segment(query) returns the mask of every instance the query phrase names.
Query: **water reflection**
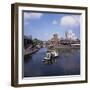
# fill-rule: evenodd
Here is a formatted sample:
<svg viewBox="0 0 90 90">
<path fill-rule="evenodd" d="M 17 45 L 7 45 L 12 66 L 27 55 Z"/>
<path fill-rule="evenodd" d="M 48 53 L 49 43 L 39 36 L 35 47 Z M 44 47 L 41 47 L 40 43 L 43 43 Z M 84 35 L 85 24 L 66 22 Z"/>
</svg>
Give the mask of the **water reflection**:
<svg viewBox="0 0 90 90">
<path fill-rule="evenodd" d="M 58 59 L 62 59 L 62 55 L 64 58 L 71 59 L 73 59 L 73 55 L 77 52 L 81 53 L 80 52 L 80 50 L 78 49 L 61 49 L 59 50 L 58 48 L 57 52 L 58 50 L 59 56 L 56 58 L 55 58 L 48 60 L 44 60 L 42 61 L 46 64 L 52 64 L 56 63 Z"/>
<path fill-rule="evenodd" d="M 39 51 L 33 54 L 28 57 L 27 56 L 27 60 L 25 57 L 24 64 L 24 77 L 30 77 L 45 76 L 56 76 L 60 75 L 58 76 L 63 75 L 80 75 L 80 49 L 58 49 L 59 55 L 58 57 L 51 60 L 49 60 L 43 61 L 46 53 L 47 52 L 47 48 L 41 48 Z"/>
<path fill-rule="evenodd" d="M 44 60 L 42 61 L 46 64 L 53 64 L 57 62 L 55 58 L 53 59 L 48 60 Z"/>
</svg>

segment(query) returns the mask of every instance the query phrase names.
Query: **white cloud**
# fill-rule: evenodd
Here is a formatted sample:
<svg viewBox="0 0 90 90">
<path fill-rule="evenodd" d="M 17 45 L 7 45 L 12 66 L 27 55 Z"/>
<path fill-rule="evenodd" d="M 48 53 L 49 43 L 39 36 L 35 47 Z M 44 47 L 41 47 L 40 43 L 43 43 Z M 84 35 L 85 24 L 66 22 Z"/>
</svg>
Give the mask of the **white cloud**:
<svg viewBox="0 0 90 90">
<path fill-rule="evenodd" d="M 57 24 L 57 21 L 55 20 L 53 20 L 52 24 Z"/>
<path fill-rule="evenodd" d="M 80 21 L 79 16 L 71 15 L 73 16 L 63 16 L 60 21 L 60 25 L 65 26 L 74 27 L 79 25 L 80 23 Z"/>
<path fill-rule="evenodd" d="M 27 21 L 23 23 L 26 25 L 28 25 L 30 23 Z"/>
<path fill-rule="evenodd" d="M 27 19 L 40 19 L 41 18 L 43 14 L 41 13 L 30 13 L 26 12 L 25 14 L 24 12 L 24 18 Z"/>
</svg>

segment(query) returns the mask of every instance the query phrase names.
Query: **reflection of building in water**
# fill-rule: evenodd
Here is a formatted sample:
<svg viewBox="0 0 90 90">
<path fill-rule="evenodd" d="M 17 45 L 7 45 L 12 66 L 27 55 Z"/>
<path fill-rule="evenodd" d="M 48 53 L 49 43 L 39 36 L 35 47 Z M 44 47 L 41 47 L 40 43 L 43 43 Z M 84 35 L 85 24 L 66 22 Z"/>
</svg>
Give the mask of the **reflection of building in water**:
<svg viewBox="0 0 90 90">
<path fill-rule="evenodd" d="M 48 44 L 52 46 L 59 46 L 60 44 L 60 38 L 58 38 L 58 34 L 53 34 L 53 36 L 49 41 L 48 39 Z"/>
<path fill-rule="evenodd" d="M 75 34 L 75 32 L 74 34 L 71 30 L 65 33 L 65 35 L 67 40 L 77 40 L 77 38 Z"/>
</svg>

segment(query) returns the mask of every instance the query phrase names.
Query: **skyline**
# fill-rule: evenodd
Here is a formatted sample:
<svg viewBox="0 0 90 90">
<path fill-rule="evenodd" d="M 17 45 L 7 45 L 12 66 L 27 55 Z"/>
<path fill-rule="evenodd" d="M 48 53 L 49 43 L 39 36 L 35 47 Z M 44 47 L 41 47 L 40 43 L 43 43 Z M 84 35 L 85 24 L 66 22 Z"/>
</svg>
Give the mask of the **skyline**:
<svg viewBox="0 0 90 90">
<path fill-rule="evenodd" d="M 36 38 L 40 40 L 44 40 L 45 41 L 52 38 L 53 34 L 56 33 L 59 35 L 59 39 L 61 37 L 65 38 L 65 32 L 70 31 L 72 31 L 77 37 L 78 38 L 80 39 L 80 15 L 73 14 L 57 13 L 43 13 L 35 12 L 37 13 L 33 12 L 30 12 L 24 11 L 24 16 L 23 14 L 24 18 L 23 16 L 24 20 L 24 24 L 23 22 L 24 26 L 24 35 L 28 36 L 31 35 L 32 35 L 32 38 Z"/>
</svg>

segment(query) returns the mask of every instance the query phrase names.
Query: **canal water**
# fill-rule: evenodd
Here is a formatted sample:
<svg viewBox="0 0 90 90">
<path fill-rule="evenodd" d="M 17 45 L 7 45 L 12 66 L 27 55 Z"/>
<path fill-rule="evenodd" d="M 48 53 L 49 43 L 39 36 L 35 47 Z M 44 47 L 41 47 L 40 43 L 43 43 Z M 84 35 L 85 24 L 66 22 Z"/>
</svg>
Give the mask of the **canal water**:
<svg viewBox="0 0 90 90">
<path fill-rule="evenodd" d="M 47 51 L 47 48 L 42 48 L 37 52 L 35 53 L 30 56 L 29 55 L 26 59 L 25 57 L 24 64 L 24 77 L 32 77 L 47 76 L 56 76 L 71 75 L 80 75 L 80 49 L 76 49 L 64 50 L 63 51 L 59 50 L 59 57 L 58 57 L 51 62 L 43 62 L 43 60 Z"/>
</svg>

